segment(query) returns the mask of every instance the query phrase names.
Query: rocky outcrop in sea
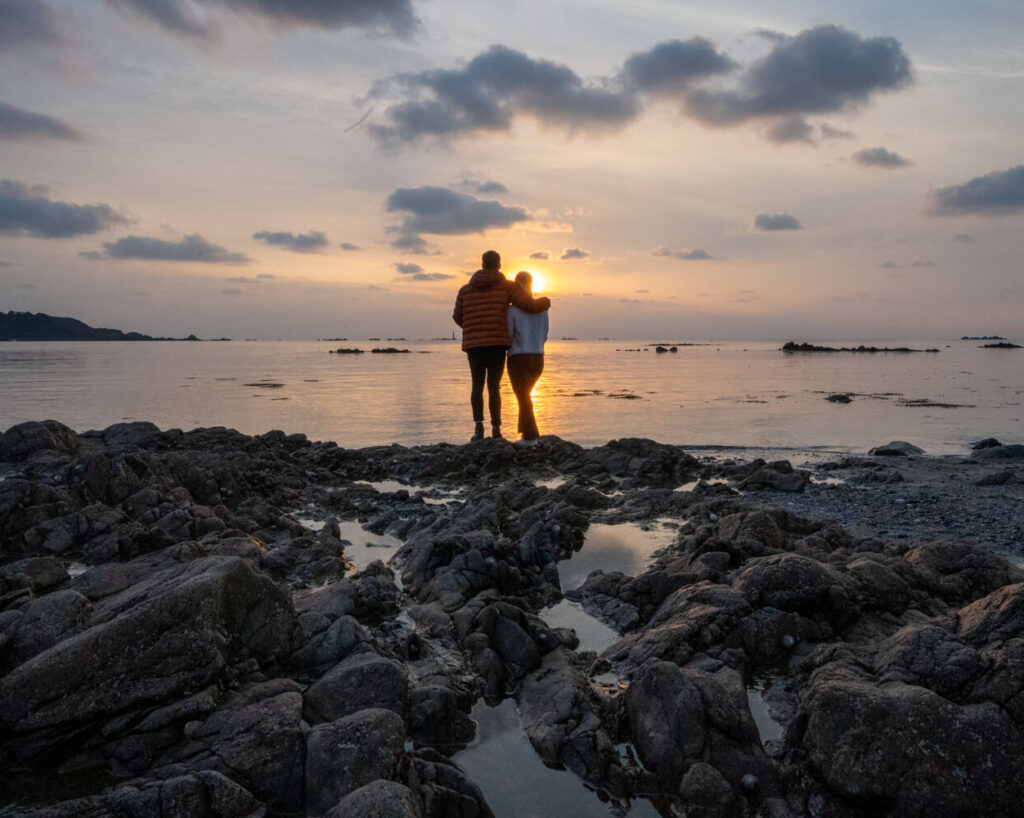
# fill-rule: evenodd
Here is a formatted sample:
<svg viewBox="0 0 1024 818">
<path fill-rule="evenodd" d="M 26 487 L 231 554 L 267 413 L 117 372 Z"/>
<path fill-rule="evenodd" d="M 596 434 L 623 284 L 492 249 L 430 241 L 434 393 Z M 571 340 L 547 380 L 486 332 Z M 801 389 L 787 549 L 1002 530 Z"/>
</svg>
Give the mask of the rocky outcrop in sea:
<svg viewBox="0 0 1024 818">
<path fill-rule="evenodd" d="M 252 816 L 380 816 L 432 818 L 518 815 L 515 800 L 491 801 L 466 766 L 481 708 L 514 701 L 522 734 L 545 764 L 629 814 L 846 818 L 877 816 L 1015 816 L 1024 792 L 1024 572 L 984 548 L 957 541 L 887 541 L 793 514 L 785 498 L 803 496 L 811 474 L 784 461 L 708 464 L 673 446 L 631 438 L 588 449 L 552 437 L 525 448 L 489 439 L 461 446 L 342 448 L 277 431 L 250 437 L 222 427 L 185 432 L 132 422 L 81 434 L 47 420 L 11 427 L 0 439 L 0 807 L 2 815 L 242 818 Z M 600 526 L 669 531 L 665 546 L 633 571 L 598 570 L 565 588 L 566 568 L 586 557 L 589 532 Z M 593 649 L 577 630 L 550 622 L 550 606 L 567 600 L 614 630 L 610 646 Z M 977 492 L 1018 492 L 1021 478 L 1008 452 L 1005 481 Z M 869 472 L 870 463 L 836 464 Z"/>
</svg>

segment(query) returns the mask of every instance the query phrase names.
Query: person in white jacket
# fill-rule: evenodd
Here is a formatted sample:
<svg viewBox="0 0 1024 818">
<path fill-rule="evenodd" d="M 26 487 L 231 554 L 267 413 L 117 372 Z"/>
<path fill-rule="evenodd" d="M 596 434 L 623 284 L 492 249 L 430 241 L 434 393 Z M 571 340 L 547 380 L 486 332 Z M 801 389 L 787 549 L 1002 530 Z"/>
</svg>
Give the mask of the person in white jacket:
<svg viewBox="0 0 1024 818">
<path fill-rule="evenodd" d="M 507 314 L 508 332 L 511 344 L 508 351 L 507 370 L 513 390 L 518 402 L 519 411 L 518 430 L 522 436 L 518 443 L 525 445 L 537 445 L 539 435 L 531 394 L 544 369 L 544 347 L 548 333 L 548 312 L 528 313 L 515 306 L 509 306 Z M 533 279 L 530 273 L 522 271 L 515 276 L 515 284 L 532 296 Z"/>
</svg>

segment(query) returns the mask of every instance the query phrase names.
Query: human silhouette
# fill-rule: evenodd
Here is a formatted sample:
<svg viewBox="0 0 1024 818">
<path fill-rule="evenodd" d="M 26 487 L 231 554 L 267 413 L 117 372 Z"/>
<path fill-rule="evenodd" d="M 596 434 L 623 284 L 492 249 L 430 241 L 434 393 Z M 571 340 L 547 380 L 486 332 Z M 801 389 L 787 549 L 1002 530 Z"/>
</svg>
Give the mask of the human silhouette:
<svg viewBox="0 0 1024 818">
<path fill-rule="evenodd" d="M 550 306 L 550 300 L 545 297 L 534 299 L 531 294 L 506 278 L 500 270 L 501 260 L 497 252 L 490 250 L 482 254 L 482 266 L 458 292 L 452 318 L 462 329 L 462 349 L 467 353 L 472 383 L 470 400 L 474 424 L 473 441 L 484 438 L 483 388 L 486 382 L 493 438 L 502 438 L 500 383 L 510 342 L 507 321 L 507 313 L 510 303 L 528 313 L 545 312 Z"/>
<path fill-rule="evenodd" d="M 529 313 L 512 304 L 507 310 L 507 325 L 510 341 L 507 360 L 509 378 L 518 403 L 519 412 L 518 429 L 522 438 L 517 442 L 523 445 L 537 445 L 539 434 L 532 399 L 532 390 L 543 372 L 544 364 L 544 347 L 548 333 L 548 312 Z M 532 296 L 532 275 L 522 270 L 515 276 L 515 284 Z"/>
</svg>

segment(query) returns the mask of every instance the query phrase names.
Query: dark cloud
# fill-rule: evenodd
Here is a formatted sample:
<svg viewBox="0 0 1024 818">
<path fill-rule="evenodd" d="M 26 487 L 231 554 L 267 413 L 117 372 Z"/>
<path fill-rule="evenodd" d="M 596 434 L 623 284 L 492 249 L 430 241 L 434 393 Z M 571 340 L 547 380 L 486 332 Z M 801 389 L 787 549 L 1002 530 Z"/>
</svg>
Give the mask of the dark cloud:
<svg viewBox="0 0 1024 818">
<path fill-rule="evenodd" d="M 775 214 L 759 213 L 755 215 L 754 226 L 757 230 L 768 231 L 797 230 L 802 228 L 802 224 L 793 216 L 785 213 Z"/>
<path fill-rule="evenodd" d="M 537 251 L 530 254 L 528 258 L 542 260 L 546 260 L 550 259 L 550 253 L 547 251 Z"/>
<path fill-rule="evenodd" d="M 534 116 L 544 124 L 573 131 L 619 129 L 634 119 L 640 110 L 636 95 L 623 90 L 610 80 L 588 83 L 566 66 L 544 60 L 536 60 L 521 52 L 495 44 L 461 68 L 450 70 L 441 69 L 399 75 L 377 84 L 370 92 L 369 99 L 397 98 L 385 111 L 386 125 L 369 125 L 369 133 L 382 144 L 392 146 L 428 138 L 445 141 L 458 135 L 479 132 L 508 130 L 517 115 Z"/>
<path fill-rule="evenodd" d="M 778 40 L 769 53 L 746 69 L 736 88 L 723 90 L 697 89 L 688 95 L 687 106 L 690 113 L 705 123 L 715 125 L 734 125 L 758 118 L 782 117 L 794 115 L 830 113 L 849 109 L 867 102 L 873 94 L 900 89 L 911 82 L 911 65 L 899 42 L 891 37 L 862 38 L 856 34 L 832 24 L 809 29 L 794 36 Z"/>
<path fill-rule="evenodd" d="M 689 250 L 670 250 L 664 246 L 653 251 L 652 255 L 682 260 L 692 261 L 703 260 L 709 260 L 714 257 L 705 250 L 701 248 L 696 248 Z"/>
<path fill-rule="evenodd" d="M 877 147 L 856 151 L 851 158 L 858 164 L 864 166 L 889 168 L 904 167 L 913 164 L 904 157 L 883 147 Z"/>
<path fill-rule="evenodd" d="M 191 234 L 176 242 L 156 238 L 137 236 L 128 236 L 113 242 L 103 243 L 107 258 L 123 260 L 132 259 L 159 261 L 214 263 L 219 264 L 244 264 L 252 260 L 241 253 L 231 252 L 220 246 L 207 241 L 198 234 Z"/>
<path fill-rule="evenodd" d="M 426 243 L 419 234 L 424 233 L 439 235 L 462 235 L 485 232 L 488 228 L 503 228 L 532 218 L 524 208 L 506 206 L 494 200 L 483 200 L 442 187 L 424 186 L 417 188 L 399 188 L 390 195 L 387 202 L 387 211 L 406 214 L 399 226 L 390 229 L 400 235 L 391 243 L 394 247 L 416 253 L 426 254 Z"/>
<path fill-rule="evenodd" d="M 851 139 L 855 136 L 853 132 L 835 127 L 827 123 L 820 124 L 820 139 Z"/>
<path fill-rule="evenodd" d="M 964 243 L 974 243 L 975 240 L 971 234 L 961 233 L 957 234 L 953 237 L 953 242 Z"/>
<path fill-rule="evenodd" d="M 814 127 L 801 115 L 791 115 L 774 120 L 768 128 L 765 134 L 769 141 L 777 143 L 803 142 L 814 143 Z"/>
<path fill-rule="evenodd" d="M 417 21 L 410 0 L 107 0 L 108 3 L 124 11 L 137 14 L 154 22 L 171 34 L 192 38 L 209 39 L 215 36 L 218 29 L 217 22 L 207 14 L 197 13 L 197 7 L 205 10 L 224 10 L 282 26 L 300 26 L 330 30 L 346 28 L 384 29 L 396 34 L 405 35 L 416 29 Z"/>
<path fill-rule="evenodd" d="M 55 12 L 43 0 L 0 0 L 0 55 L 15 49 L 23 49 L 36 44 L 55 45 L 62 41 Z"/>
<path fill-rule="evenodd" d="M 626 60 L 619 77 L 627 88 L 652 95 L 663 96 L 677 96 L 689 90 L 695 80 L 729 72 L 737 68 L 737 63 L 717 51 L 711 42 L 701 37 L 694 37 L 687 41 L 673 40 L 660 43 L 647 51 L 635 54 Z"/>
<path fill-rule="evenodd" d="M 929 211 L 931 215 L 944 216 L 973 214 L 978 215 L 1006 215 L 1024 211 L 1024 165 L 1019 165 L 1004 171 L 998 171 L 974 178 L 962 184 L 940 188 L 931 194 Z"/>
<path fill-rule="evenodd" d="M 354 244 L 347 242 L 343 242 L 338 246 L 344 251 L 349 251 L 347 252 L 356 251 L 360 251 L 362 248 Z"/>
<path fill-rule="evenodd" d="M 280 232 L 262 231 L 254 234 L 252 238 L 261 240 L 270 245 L 285 247 L 293 252 L 304 253 L 312 253 L 321 251 L 328 246 L 328 239 L 323 231 L 313 231 L 303 234 L 294 234 L 290 232 Z"/>
<path fill-rule="evenodd" d="M 579 248 L 569 248 L 571 249 L 566 249 L 560 257 L 561 260 L 572 260 L 583 259 L 589 256 L 589 253 Z"/>
<path fill-rule="evenodd" d="M 43 114 L 33 112 L 0 102 L 0 140 L 19 140 L 52 139 L 70 141 L 83 141 L 83 135 L 68 124 L 56 118 Z"/>
<path fill-rule="evenodd" d="M 424 268 L 420 265 L 415 263 L 397 263 L 394 265 L 398 273 L 405 275 L 410 275 L 423 272 Z"/>
<path fill-rule="evenodd" d="M 129 219 L 106 204 L 79 205 L 55 201 L 47 198 L 45 188 L 26 185 L 9 180 L 0 180 L 0 234 L 28 235 L 46 238 L 62 238 L 92 234 L 117 226 L 129 224 Z"/>
</svg>

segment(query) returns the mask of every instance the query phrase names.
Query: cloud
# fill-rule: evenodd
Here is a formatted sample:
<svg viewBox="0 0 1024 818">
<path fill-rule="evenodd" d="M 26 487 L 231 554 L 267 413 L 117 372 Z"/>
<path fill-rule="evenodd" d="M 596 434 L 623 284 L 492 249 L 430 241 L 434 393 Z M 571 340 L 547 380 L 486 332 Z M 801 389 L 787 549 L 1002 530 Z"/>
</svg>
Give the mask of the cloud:
<svg viewBox="0 0 1024 818">
<path fill-rule="evenodd" d="M 877 147 L 856 151 L 851 158 L 858 164 L 864 166 L 889 168 L 904 167 L 913 164 L 904 157 L 883 147 Z"/>
<path fill-rule="evenodd" d="M 357 251 L 361 251 L 362 248 L 354 244 L 347 242 L 343 242 L 338 246 L 344 251 L 348 252 Z"/>
<path fill-rule="evenodd" d="M 813 143 L 814 127 L 801 115 L 792 115 L 777 119 L 771 123 L 765 134 L 768 140 L 777 143 L 804 142 Z"/>
<path fill-rule="evenodd" d="M 759 213 L 755 215 L 754 225 L 755 229 L 766 231 L 771 231 L 794 230 L 802 229 L 802 224 L 793 216 L 785 213 L 775 214 Z"/>
<path fill-rule="evenodd" d="M 59 44 L 62 40 L 58 27 L 56 14 L 48 5 L 40 0 L 0 0 L 0 55 L 16 49 L 22 49 L 35 44 L 43 44 L 50 45 Z"/>
<path fill-rule="evenodd" d="M 495 195 L 503 195 L 509 193 L 508 188 L 502 183 L 492 180 L 483 181 L 483 182 L 467 178 L 462 180 L 458 185 L 458 187 L 470 190 L 476 193 L 484 195 L 490 194 Z"/>
<path fill-rule="evenodd" d="M 4 260 L 0 260 L 0 268 L 12 268 L 16 266 L 14 263 Z"/>
<path fill-rule="evenodd" d="M 542 260 L 546 260 L 550 259 L 550 252 L 546 251 L 537 251 L 530 254 L 528 258 Z"/>
<path fill-rule="evenodd" d="M 821 139 L 853 139 L 855 135 L 852 131 L 837 128 L 827 123 L 821 123 L 819 130 Z"/>
<path fill-rule="evenodd" d="M 399 35 L 407 35 L 416 29 L 418 24 L 410 0 L 294 0 L 106 0 L 110 5 L 154 22 L 170 34 L 187 38 L 212 39 L 218 32 L 217 21 L 207 13 L 198 13 L 197 6 L 205 10 L 226 11 L 284 27 L 305 27 L 332 30 L 347 28 L 383 29 Z"/>
<path fill-rule="evenodd" d="M 587 83 L 568 67 L 551 61 L 534 59 L 523 53 L 501 45 L 494 45 L 462 67 L 450 70 L 438 69 L 397 75 L 376 84 L 368 96 L 368 100 L 394 100 L 384 112 L 387 125 L 370 124 L 367 131 L 382 145 L 391 147 L 427 139 L 445 142 L 459 135 L 482 132 L 508 131 L 517 116 L 533 116 L 546 126 L 562 128 L 571 132 L 586 130 L 617 130 L 632 121 L 640 111 L 637 97 L 607 80 Z"/>
<path fill-rule="evenodd" d="M 231 252 L 220 246 L 207 241 L 198 234 L 191 234 L 176 242 L 156 238 L 137 236 L 128 236 L 113 242 L 103 243 L 107 258 L 122 260 L 133 259 L 159 261 L 190 262 L 221 264 L 245 264 L 252 260 L 241 253 Z"/>
<path fill-rule="evenodd" d="M 234 283 L 249 284 L 257 284 L 261 283 L 261 277 L 257 276 L 256 278 L 244 276 L 227 277 L 225 281 Z"/>
<path fill-rule="evenodd" d="M 824 25 L 806 30 L 794 36 L 777 40 L 769 53 L 746 69 L 735 88 L 720 90 L 695 89 L 687 98 L 687 111 L 706 124 L 722 126 L 739 124 L 753 119 L 839 112 L 864 104 L 876 93 L 898 90 L 912 82 L 911 64 L 898 41 L 890 37 L 865 38 L 838 26 Z"/>
<path fill-rule="evenodd" d="M 888 260 L 879 265 L 881 269 L 902 269 L 907 265 L 898 264 L 894 262 Z"/>
<path fill-rule="evenodd" d="M 70 125 L 56 118 L 43 114 L 33 112 L 0 102 L 0 140 L 12 141 L 19 140 L 51 139 L 67 141 L 82 141 L 85 137 Z"/>
<path fill-rule="evenodd" d="M 932 193 L 930 199 L 929 214 L 937 216 L 968 215 L 1006 215 L 1024 211 L 1024 165 L 1019 165 L 1004 171 L 998 171 L 974 178 L 962 184 L 939 188 Z"/>
<path fill-rule="evenodd" d="M 262 279 L 269 280 L 278 278 L 278 276 L 274 274 L 265 273 L 261 273 L 257 275 L 257 279 Z"/>
<path fill-rule="evenodd" d="M 933 261 L 926 259 L 919 259 L 912 262 L 911 266 L 915 268 L 930 268 L 935 267 L 935 263 Z"/>
<path fill-rule="evenodd" d="M 426 242 L 419 234 L 424 233 L 439 235 L 464 235 L 484 232 L 491 228 L 505 228 L 514 224 L 531 220 L 532 216 L 522 207 L 510 207 L 493 200 L 483 200 L 442 187 L 425 186 L 417 188 L 398 188 L 387 199 L 387 211 L 406 214 L 399 225 L 388 229 L 400 235 L 392 243 L 392 247 L 426 255 Z"/>
<path fill-rule="evenodd" d="M 637 294 L 649 294 L 651 290 L 645 289 L 638 289 L 634 291 Z"/>
<path fill-rule="evenodd" d="M 971 234 L 963 233 L 959 233 L 954 236 L 953 239 L 954 242 L 963 243 L 975 243 L 975 240 Z"/>
<path fill-rule="evenodd" d="M 709 260 L 714 257 L 705 250 L 701 248 L 697 248 L 689 250 L 670 250 L 664 247 L 659 247 L 651 253 L 655 256 L 671 258 L 681 260 L 693 261 L 702 260 Z"/>
<path fill-rule="evenodd" d="M 223 295 L 230 295 L 235 296 L 244 294 L 244 291 L 238 288 L 226 288 L 221 291 Z"/>
<path fill-rule="evenodd" d="M 628 58 L 624 64 L 619 78 L 627 88 L 654 96 L 678 96 L 687 92 L 695 80 L 729 72 L 737 68 L 737 63 L 717 51 L 711 42 L 701 37 L 694 37 L 687 41 L 673 40 L 660 43 L 647 51 L 635 54 Z"/>
<path fill-rule="evenodd" d="M 129 224 L 129 219 L 106 204 L 77 205 L 52 200 L 46 197 L 46 189 L 38 186 L 29 186 L 9 180 L 0 180 L 0 234 L 27 235 L 45 238 L 63 238 L 96 233 L 116 226 Z"/>
<path fill-rule="evenodd" d="M 453 275 L 433 272 L 435 273 L 418 272 L 413 274 L 404 280 L 421 281 L 437 281 L 451 279 L 455 277 Z"/>
<path fill-rule="evenodd" d="M 305 234 L 294 234 L 290 232 L 280 232 L 262 231 L 254 234 L 252 238 L 261 240 L 270 245 L 284 247 L 294 252 L 303 253 L 314 253 L 320 251 L 328 246 L 328 241 L 325 233 L 321 231 L 311 231 Z"/>
<path fill-rule="evenodd" d="M 587 252 L 579 248 L 569 248 L 571 249 L 566 249 L 560 257 L 561 260 L 574 260 L 587 258 L 590 254 Z"/>
<path fill-rule="evenodd" d="M 415 263 L 397 263 L 394 265 L 398 273 L 405 275 L 410 275 L 423 272 L 424 268 L 420 265 Z"/>
</svg>

